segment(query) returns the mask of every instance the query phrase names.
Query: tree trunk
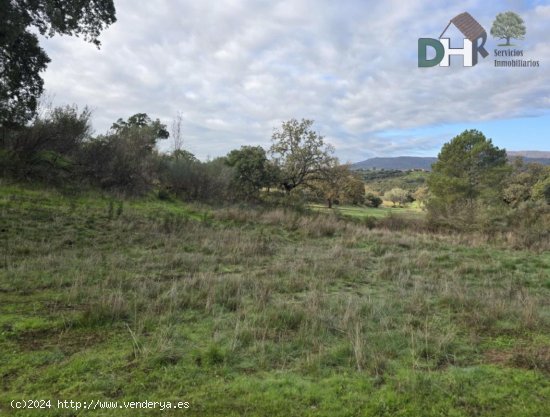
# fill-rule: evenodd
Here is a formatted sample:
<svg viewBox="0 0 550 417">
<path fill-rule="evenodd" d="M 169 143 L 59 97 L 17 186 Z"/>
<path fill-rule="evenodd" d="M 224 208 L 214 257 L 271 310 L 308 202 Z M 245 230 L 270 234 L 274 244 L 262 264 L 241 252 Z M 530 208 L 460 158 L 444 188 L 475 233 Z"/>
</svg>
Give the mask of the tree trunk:
<svg viewBox="0 0 550 417">
<path fill-rule="evenodd" d="M 331 209 L 332 207 L 332 199 L 328 198 L 330 199 L 327 199 L 328 208 Z"/>
<path fill-rule="evenodd" d="M 512 38 L 508 37 L 506 39 L 507 41 L 506 46 L 510 46 L 510 39 Z"/>
</svg>

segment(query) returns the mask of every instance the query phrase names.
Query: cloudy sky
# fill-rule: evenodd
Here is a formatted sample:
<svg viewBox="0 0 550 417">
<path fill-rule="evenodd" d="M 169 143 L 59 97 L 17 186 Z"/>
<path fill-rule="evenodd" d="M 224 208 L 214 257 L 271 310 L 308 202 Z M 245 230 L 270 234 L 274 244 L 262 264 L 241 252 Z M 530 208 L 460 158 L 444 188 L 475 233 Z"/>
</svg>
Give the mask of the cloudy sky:
<svg viewBox="0 0 550 417">
<path fill-rule="evenodd" d="M 479 128 L 499 146 L 512 150 L 550 150 L 550 1 L 488 1 L 398 0 L 379 1 L 365 0 L 153 0 L 147 1 L 115 0 L 118 21 L 100 35 L 102 46 L 100 50 L 78 38 L 58 37 L 41 41 L 52 61 L 44 75 L 47 94 L 55 104 L 88 105 L 94 112 L 93 124 L 97 133 L 104 133 L 116 119 L 144 112 L 169 124 L 179 111 L 183 116 L 184 146 L 200 158 L 215 157 L 246 144 L 268 147 L 273 129 L 289 118 L 307 118 L 315 120 L 315 128 L 333 144 L 341 160 L 356 162 L 372 156 L 436 155 L 441 145 L 466 128 Z M 464 68 L 460 57 L 453 58 L 451 67 L 417 68 L 417 40 L 421 37 L 438 37 L 451 18 L 465 11 L 470 12 L 488 31 L 497 13 L 509 10 L 517 12 L 526 21 L 527 37 L 515 45 L 524 51 L 524 59 L 535 59 L 541 62 L 540 68 L 494 68 L 493 50 L 499 42 L 490 36 L 486 46 L 491 55 L 472 68 Z"/>
</svg>

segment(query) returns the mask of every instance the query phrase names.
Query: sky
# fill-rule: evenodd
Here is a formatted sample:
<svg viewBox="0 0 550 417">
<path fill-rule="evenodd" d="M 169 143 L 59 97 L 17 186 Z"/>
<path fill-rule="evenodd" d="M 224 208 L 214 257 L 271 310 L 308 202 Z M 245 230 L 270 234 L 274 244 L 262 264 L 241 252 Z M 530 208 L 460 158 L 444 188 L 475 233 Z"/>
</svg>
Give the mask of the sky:
<svg viewBox="0 0 550 417">
<path fill-rule="evenodd" d="M 498 146 L 511 150 L 550 150 L 550 1 L 498 1 L 391 0 L 383 1 L 361 0 L 153 0 L 147 1 L 115 0 L 118 21 L 100 35 L 101 49 L 78 38 L 61 36 L 40 40 L 52 61 L 44 73 L 46 96 L 55 105 L 75 104 L 81 108 L 88 106 L 93 112 L 93 124 L 96 134 L 105 133 L 114 121 L 142 112 L 169 125 L 178 113 L 182 115 L 184 148 L 202 159 L 217 157 L 243 145 L 270 146 L 272 131 L 291 118 L 315 120 L 314 129 L 336 148 L 336 154 L 342 161 L 355 162 L 374 156 L 436 156 L 442 145 L 464 130 L 474 128 L 480 130 Z M 438 38 L 451 18 L 466 10 L 489 32 L 495 17 L 499 12 L 514 11 L 524 19 L 528 31 L 524 40 L 514 41 L 516 49 L 524 50 L 524 58 L 541 61 L 539 68 L 495 68 L 493 52 L 500 41 L 489 36 L 486 46 L 491 55 L 474 67 L 463 67 L 462 58 L 453 56 L 450 67 L 418 68 L 417 43 L 420 37 Z M 460 47 L 462 40 L 451 37 L 451 47 Z M 160 144 L 161 150 L 168 150 L 171 144 L 169 139 Z"/>
</svg>

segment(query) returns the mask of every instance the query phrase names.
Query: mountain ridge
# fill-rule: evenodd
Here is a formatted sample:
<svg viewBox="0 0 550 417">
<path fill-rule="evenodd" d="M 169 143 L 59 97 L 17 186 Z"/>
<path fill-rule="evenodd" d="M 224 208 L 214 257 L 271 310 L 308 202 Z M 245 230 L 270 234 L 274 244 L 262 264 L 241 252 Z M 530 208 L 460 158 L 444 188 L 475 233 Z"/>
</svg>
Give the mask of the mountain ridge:
<svg viewBox="0 0 550 417">
<path fill-rule="evenodd" d="M 419 169 L 428 171 L 431 170 L 431 165 L 437 161 L 437 157 L 397 156 L 399 157 L 374 157 L 352 164 L 352 169 L 378 169 L 409 170 Z M 546 165 L 550 165 L 550 151 L 508 151 L 507 153 L 510 159 L 515 158 L 522 157 L 526 163 L 540 163 Z"/>
</svg>

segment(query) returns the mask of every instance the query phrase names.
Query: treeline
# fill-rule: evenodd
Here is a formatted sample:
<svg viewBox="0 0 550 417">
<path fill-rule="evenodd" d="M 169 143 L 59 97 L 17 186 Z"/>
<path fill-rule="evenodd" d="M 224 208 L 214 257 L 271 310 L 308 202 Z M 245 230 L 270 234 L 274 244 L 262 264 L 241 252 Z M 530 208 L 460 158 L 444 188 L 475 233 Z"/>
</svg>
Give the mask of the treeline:
<svg viewBox="0 0 550 417">
<path fill-rule="evenodd" d="M 537 164 L 525 164 L 518 158 L 510 165 L 504 149 L 497 148 L 480 132 L 473 130 L 465 131 L 444 145 L 427 181 L 423 175 L 414 179 L 416 190 L 396 187 L 380 192 L 368 190 L 361 176 L 333 156 L 334 151 L 313 128 L 312 120 L 289 120 L 273 133 L 271 147 L 267 150 L 259 146 L 245 146 L 231 151 L 225 156 L 202 162 L 182 147 L 181 120 L 173 125 L 170 132 L 164 124 L 142 113 L 115 122 L 106 134 L 95 136 L 91 134 L 90 111 L 68 106 L 41 113 L 25 126 L 17 128 L 1 127 L 0 165 L 2 177 L 20 181 L 31 181 L 72 188 L 97 187 L 107 191 L 127 195 L 142 195 L 154 192 L 161 198 L 175 198 L 216 203 L 251 202 L 282 202 L 293 205 L 307 202 L 324 201 L 329 208 L 336 203 L 353 204 L 377 207 L 385 200 L 401 205 L 418 200 L 428 213 L 426 226 L 431 230 L 478 231 L 489 234 L 519 231 L 525 241 L 534 242 L 550 238 L 550 167 Z M 170 152 L 159 152 L 157 143 L 168 138 L 172 132 L 174 146 Z"/>
<path fill-rule="evenodd" d="M 230 152 L 225 156 L 202 162 L 183 148 L 181 120 L 175 120 L 170 133 L 167 126 L 143 113 L 135 114 L 126 120 L 118 119 L 106 134 L 95 136 L 91 135 L 90 110 L 79 111 L 76 107 L 66 106 L 39 113 L 29 124 L 18 128 L 1 128 L 2 139 L 0 148 L 1 176 L 19 181 L 34 181 L 62 187 L 98 187 L 104 190 L 126 195 L 142 195 L 156 191 L 160 198 L 175 198 L 212 202 L 257 201 L 279 199 L 289 202 L 324 200 L 330 207 L 334 202 L 361 204 L 365 202 L 364 184 L 360 178 L 334 156 L 332 146 L 325 144 L 322 136 L 312 130 L 312 120 L 292 120 L 285 122 L 273 135 L 271 148 L 266 150 L 259 146 L 245 146 Z M 172 132 L 174 146 L 170 152 L 158 152 L 158 143 L 170 137 Z"/>
</svg>

